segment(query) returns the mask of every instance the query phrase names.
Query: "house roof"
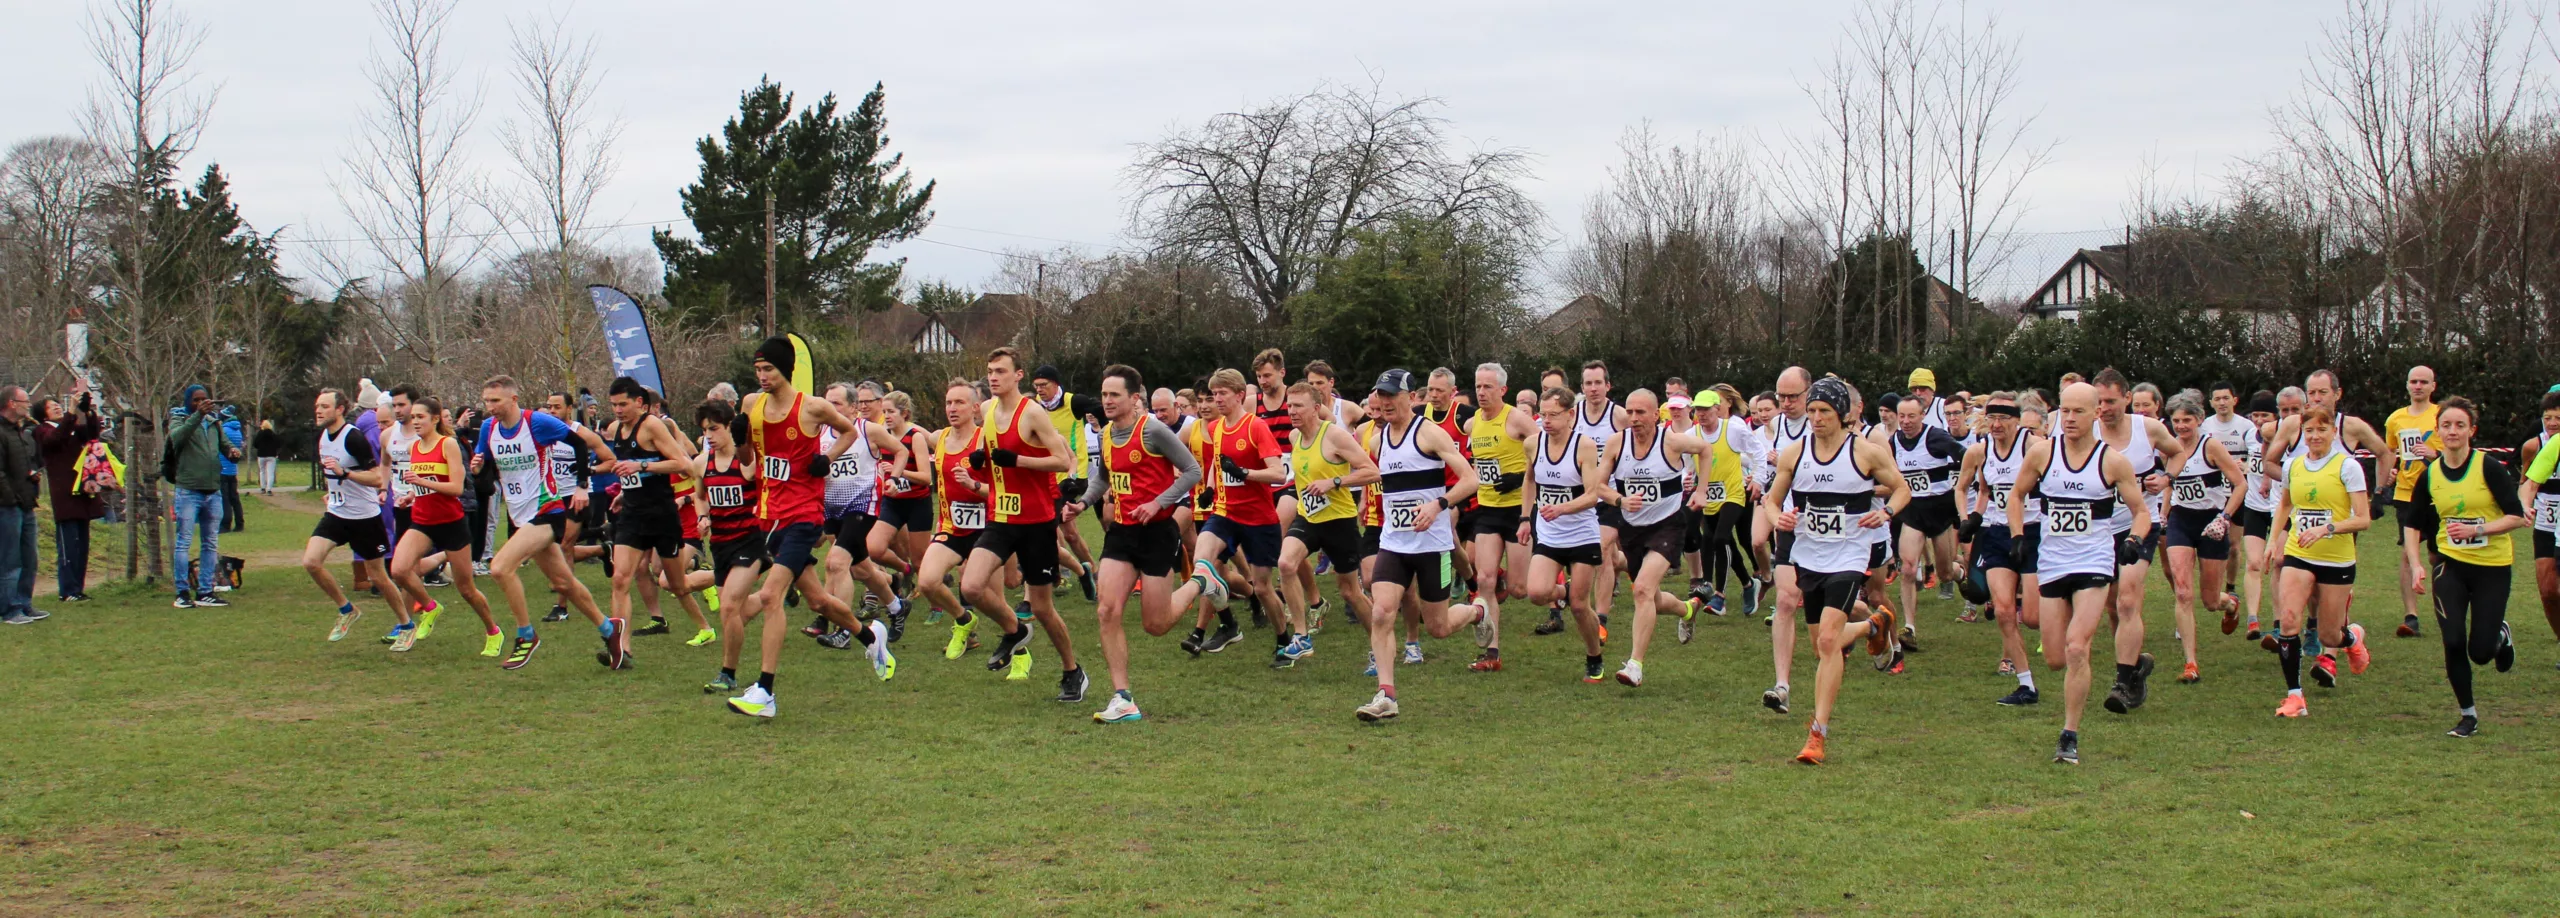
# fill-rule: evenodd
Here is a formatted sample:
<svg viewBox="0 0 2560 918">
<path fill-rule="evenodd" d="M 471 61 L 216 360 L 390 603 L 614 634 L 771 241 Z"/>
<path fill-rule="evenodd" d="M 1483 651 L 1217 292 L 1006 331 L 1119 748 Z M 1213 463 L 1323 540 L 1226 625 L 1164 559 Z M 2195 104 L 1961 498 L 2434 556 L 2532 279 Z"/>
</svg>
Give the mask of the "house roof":
<svg viewBox="0 0 2560 918">
<path fill-rule="evenodd" d="M 1533 337 L 1562 341 L 1577 339 L 1590 331 L 1608 315 L 1608 304 L 1595 294 L 1585 294 L 1531 323 L 1527 331 Z"/>
</svg>

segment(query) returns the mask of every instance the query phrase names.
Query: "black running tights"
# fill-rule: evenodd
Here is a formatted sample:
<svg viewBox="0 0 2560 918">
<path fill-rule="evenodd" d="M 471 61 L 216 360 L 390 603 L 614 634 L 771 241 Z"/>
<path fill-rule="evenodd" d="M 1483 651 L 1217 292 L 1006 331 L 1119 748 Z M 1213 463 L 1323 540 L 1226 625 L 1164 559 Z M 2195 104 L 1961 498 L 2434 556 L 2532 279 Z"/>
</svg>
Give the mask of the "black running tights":
<svg viewBox="0 0 2560 918">
<path fill-rule="evenodd" d="M 1746 544 L 1748 533 L 1745 524 L 1747 518 L 1742 504 L 1721 505 L 1706 521 L 1707 535 L 1703 550 L 1710 581 L 1719 595 L 1725 591 L 1728 571 L 1747 577 L 1757 577 L 1753 558 Z"/>
<path fill-rule="evenodd" d="M 2444 667 L 2459 706 L 2468 709 L 2474 705 L 2473 666 L 2490 664 L 2501 647 L 2512 572 L 2510 566 L 2481 566 L 2444 558 L 2434 566 L 2433 583 L 2437 623 L 2444 650 Z"/>
</svg>

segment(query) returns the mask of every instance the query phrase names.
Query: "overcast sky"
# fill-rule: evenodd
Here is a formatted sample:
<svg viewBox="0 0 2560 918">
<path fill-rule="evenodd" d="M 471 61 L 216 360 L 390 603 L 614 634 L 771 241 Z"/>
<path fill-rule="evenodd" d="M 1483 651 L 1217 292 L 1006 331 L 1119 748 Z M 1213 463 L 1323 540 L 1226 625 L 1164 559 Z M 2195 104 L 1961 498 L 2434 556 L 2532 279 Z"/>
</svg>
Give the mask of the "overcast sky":
<svg viewBox="0 0 2560 918">
<path fill-rule="evenodd" d="M 1800 85 L 1812 78 L 1853 6 L 1847 2 L 1729 3 L 1299 2 L 1270 7 L 1229 4 L 702 2 L 620 0 L 565 6 L 462 0 L 448 50 L 484 100 L 474 164 L 502 170 L 492 128 L 513 110 L 504 79 L 508 17 L 558 9 L 605 47 L 602 107 L 624 119 L 619 171 L 599 213 L 617 243 L 645 249 L 647 224 L 681 224 L 676 191 L 696 174 L 693 143 L 733 114 L 738 94 L 765 73 L 808 100 L 830 89 L 850 99 L 885 81 L 892 140 L 918 175 L 940 181 L 928 241 L 900 245 L 911 275 L 982 286 L 999 258 L 981 251 L 1125 242 L 1123 170 L 1136 144 L 1219 112 L 1375 71 L 1394 94 L 1439 96 L 1455 132 L 1473 141 L 1524 148 L 1537 156 L 1532 191 L 1570 241 L 1584 201 L 1599 189 L 1625 129 L 1649 118 L 1664 137 L 1729 131 L 1773 142 L 1815 120 Z M 2267 111 L 2295 92 L 2310 49 L 2341 2 L 1979 2 L 2025 43 L 2021 110 L 2037 113 L 2037 137 L 2057 143 L 2053 163 L 2034 177 L 2022 229 L 2062 233 L 2121 226 L 2129 189 L 2148 171 L 2171 190 L 2211 189 L 2234 160 L 2268 146 Z M 366 99 L 360 69 L 376 34 L 368 5 L 350 0 L 179 0 L 206 34 L 194 73 L 220 96 L 189 172 L 218 160 L 251 222 L 307 241 L 350 234 L 331 184 Z M 72 0 L 6 0 L 0 59 L 0 142 L 74 130 L 80 100 L 96 78 L 79 29 L 86 4 Z"/>
</svg>

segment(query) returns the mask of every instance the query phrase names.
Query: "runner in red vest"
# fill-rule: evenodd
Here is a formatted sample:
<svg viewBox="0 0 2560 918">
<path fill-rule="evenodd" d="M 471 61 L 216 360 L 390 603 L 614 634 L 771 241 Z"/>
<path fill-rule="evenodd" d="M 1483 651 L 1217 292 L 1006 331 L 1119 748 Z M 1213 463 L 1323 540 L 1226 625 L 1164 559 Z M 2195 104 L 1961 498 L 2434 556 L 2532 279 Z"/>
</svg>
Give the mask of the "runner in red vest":
<svg viewBox="0 0 2560 918">
<path fill-rule="evenodd" d="M 1065 669 L 1056 701 L 1082 702 L 1089 679 L 1075 661 L 1069 634 L 1055 608 L 1053 590 L 1058 578 L 1057 480 L 1076 457 L 1045 411 L 1033 410 L 1021 387 L 1025 375 L 1018 350 L 1000 346 L 987 359 L 987 379 L 992 399 L 985 405 L 980 446 L 972 455 L 970 477 L 985 476 L 989 494 L 989 518 L 964 567 L 961 585 L 975 606 L 1006 629 L 989 661 L 988 670 L 1009 670 L 1009 682 L 1028 678 L 1029 660 L 1023 644 L 1029 635 L 1016 616 L 1006 616 L 1001 571 L 1008 558 L 1019 563 L 1029 612 L 1049 635 Z"/>
<path fill-rule="evenodd" d="M 1100 399 L 1109 422 L 1100 435 L 1104 474 L 1092 478 L 1083 494 L 1073 495 L 1064 512 L 1069 522 L 1087 506 L 1108 506 L 1107 525 L 1101 556 L 1098 613 L 1101 644 L 1115 693 L 1106 708 L 1092 716 L 1099 723 L 1134 723 L 1143 716 L 1130 695 L 1127 639 L 1121 619 L 1133 584 L 1139 595 L 1142 625 L 1151 636 L 1163 636 L 1178 622 L 1178 610 L 1170 604 L 1166 579 L 1180 559 L 1179 533 L 1171 512 L 1183 504 L 1202 471 L 1187 446 L 1171 428 L 1149 415 L 1142 379 L 1136 370 L 1122 364 L 1104 369 Z"/>
</svg>

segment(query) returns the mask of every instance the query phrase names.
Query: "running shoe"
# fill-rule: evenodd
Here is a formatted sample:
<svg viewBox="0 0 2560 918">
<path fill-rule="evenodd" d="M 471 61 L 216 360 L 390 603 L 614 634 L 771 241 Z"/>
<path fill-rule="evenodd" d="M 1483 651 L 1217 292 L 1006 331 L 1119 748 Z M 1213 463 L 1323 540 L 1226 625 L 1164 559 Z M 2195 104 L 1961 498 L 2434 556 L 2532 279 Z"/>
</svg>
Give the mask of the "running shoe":
<svg viewBox="0 0 2560 918">
<path fill-rule="evenodd" d="M 638 636 L 666 635 L 672 631 L 663 617 L 652 617 L 649 624 L 633 630 L 631 635 Z"/>
<path fill-rule="evenodd" d="M 717 675 L 703 686 L 702 690 L 704 694 L 723 694 L 727 692 L 736 690 L 737 683 L 733 675 L 726 673 L 722 673 Z"/>
<path fill-rule="evenodd" d="M 1077 574 L 1078 586 L 1085 599 L 1089 602 L 1096 602 L 1098 596 L 1092 568 L 1089 564 Z"/>
<path fill-rule="evenodd" d="M 1089 685 L 1089 677 L 1083 668 L 1079 667 L 1062 673 L 1059 693 L 1054 700 L 1061 703 L 1081 703 L 1085 698 Z"/>
<path fill-rule="evenodd" d="M 2261 641 L 2262 633 L 2259 621 L 2253 616 L 2246 621 L 2244 640 Z"/>
<path fill-rule="evenodd" d="M 1640 687 L 1643 681 L 1643 668 L 1640 662 L 1630 659 L 1617 673 L 1615 677 L 1618 682 L 1629 687 Z"/>
<path fill-rule="evenodd" d="M 1201 572 L 1194 575 L 1194 580 L 1201 585 L 1201 594 L 1213 609 L 1223 611 L 1229 607 L 1230 601 L 1228 586 L 1213 568 L 1200 568 Z"/>
<path fill-rule="evenodd" d="M 696 635 L 685 642 L 687 646 L 700 647 L 717 641 L 719 636 L 716 630 L 706 628 L 698 631 Z"/>
<path fill-rule="evenodd" d="M 2017 674 L 2016 666 L 2013 660 L 2004 657 L 1999 663 L 1995 673 L 1996 675 L 2005 676 L 2011 676 Z"/>
<path fill-rule="evenodd" d="M 1879 671 L 1892 675 L 1899 675 L 1904 674 L 1906 667 L 1905 647 L 1895 646 L 1889 654 L 1884 657 L 1876 658 L 1875 665 Z"/>
<path fill-rule="evenodd" d="M 864 613 L 863 618 L 875 617 L 881 609 L 881 600 L 879 594 L 866 589 L 860 605 Z"/>
<path fill-rule="evenodd" d="M 427 607 L 419 613 L 416 621 L 415 640 L 424 640 L 431 636 L 436 622 L 442 611 L 440 604 L 431 601 Z"/>
<path fill-rule="evenodd" d="M 349 608 L 339 612 L 336 622 L 328 637 L 329 642 L 337 642 L 342 641 L 352 632 L 352 627 L 362 614 L 360 610 Z"/>
<path fill-rule="evenodd" d="M 1228 647 L 1241 641 L 1241 634 L 1236 626 L 1221 624 L 1217 631 L 1211 634 L 1202 645 L 1202 651 L 1209 653 L 1219 653 Z"/>
<path fill-rule="evenodd" d="M 494 658 L 501 655 L 504 639 L 503 633 L 492 632 L 485 635 L 484 644 L 479 656 Z"/>
<path fill-rule="evenodd" d="M 390 645 L 390 651 L 404 653 L 413 650 L 417 640 L 417 629 L 413 627 L 403 627 L 397 630 L 397 635 Z"/>
<path fill-rule="evenodd" d="M 1006 681 L 1027 681 L 1033 667 L 1033 659 L 1030 650 L 1026 647 L 1015 652 L 1009 659 Z"/>
<path fill-rule="evenodd" d="M 198 607 L 220 608 L 232 605 L 212 590 L 198 593 L 194 600 L 194 605 Z"/>
<path fill-rule="evenodd" d="M 1279 649 L 1277 654 L 1294 662 L 1312 656 L 1315 651 L 1310 634 L 1295 635 L 1290 642 Z"/>
<path fill-rule="evenodd" d="M 1368 662 L 1363 676 L 1374 678 L 1378 675 L 1374 651 L 1368 655 Z"/>
<path fill-rule="evenodd" d="M 2233 634 L 2237 630 L 2239 623 L 2239 609 L 2235 606 L 2224 609 L 2221 627 L 2221 632 L 2225 635 Z"/>
<path fill-rule="evenodd" d="M 2283 718 L 2298 718 L 2307 715 L 2308 711 L 2307 702 L 2303 696 L 2289 693 L 2276 711 L 2276 716 Z"/>
<path fill-rule="evenodd" d="M 628 668 L 629 648 L 628 644 L 629 628 L 627 621 L 619 619 L 608 619 L 606 627 L 600 630 L 600 637 L 605 649 L 599 654 L 599 661 L 609 669 L 618 670 Z"/>
<path fill-rule="evenodd" d="M 473 565 L 473 569 L 475 576 L 482 577 L 489 577 L 493 575 L 487 561 L 476 561 Z"/>
<path fill-rule="evenodd" d="M 566 621 L 569 617 L 569 613 L 563 605 L 555 604 L 547 614 L 540 621 L 547 622 L 553 622 Z"/>
<path fill-rule="evenodd" d="M 2275 632 L 2269 630 L 2256 638 L 2263 650 L 2272 653 L 2280 652 L 2279 638 Z"/>
<path fill-rule="evenodd" d="M 2113 684 L 2103 704 L 2105 709 L 2115 714 L 2127 714 L 2134 708 L 2128 683 L 2120 680 Z"/>
<path fill-rule="evenodd" d="M 955 624 L 952 629 L 950 638 L 946 645 L 945 652 L 945 660 L 957 660 L 973 646 L 972 633 L 979 622 L 974 618 L 967 623 Z"/>
<path fill-rule="evenodd" d="M 1789 712 L 1789 690 L 1787 686 L 1779 685 L 1765 691 L 1762 697 L 1762 702 L 1765 707 L 1779 714 L 1785 714 Z"/>
<path fill-rule="evenodd" d="M 1309 620 L 1305 633 L 1310 636 L 1320 633 L 1323 628 L 1325 612 L 1327 608 L 1327 602 L 1319 597 L 1309 604 Z M 1324 573 L 1321 567 L 1317 573 Z"/>
<path fill-rule="evenodd" d="M 511 670 L 519 669 L 527 665 L 540 645 L 539 636 L 529 638 L 521 637 L 514 640 L 512 648 L 501 665 L 502 669 Z"/>
<path fill-rule="evenodd" d="M 2500 645 L 2495 654 L 2495 666 L 2497 671 L 2502 673 L 2511 670 L 2515 660 L 2515 652 L 2510 627 L 2502 622 L 2501 628 Z"/>
<path fill-rule="evenodd" d="M 405 629 L 406 623 L 395 623 L 394 627 L 379 638 L 379 642 L 385 645 L 390 645 L 398 640 Z"/>
<path fill-rule="evenodd" d="M 1404 651 L 1400 663 L 1404 665 L 1418 665 L 1427 661 L 1419 642 L 1409 641 L 1404 646 Z"/>
<path fill-rule="evenodd" d="M 1721 592 L 1709 594 L 1705 599 L 1705 608 L 1713 615 L 1721 617 L 1728 613 L 1728 604 L 1726 598 Z"/>
<path fill-rule="evenodd" d="M 1691 642 L 1695 635 L 1696 614 L 1701 602 L 1694 596 L 1681 602 L 1678 617 L 1676 633 L 1678 643 L 1685 645 Z"/>
<path fill-rule="evenodd" d="M 1478 658 L 1470 663 L 1468 667 L 1469 671 L 1478 672 L 1499 672 L 1502 668 L 1502 663 L 1497 651 L 1487 648 Z"/>
<path fill-rule="evenodd" d="M 2076 765 L 2080 764 L 2079 744 L 2077 734 L 2068 730 L 2060 735 L 2053 761 L 2058 764 Z"/>
<path fill-rule="evenodd" d="M 186 593 L 182 592 L 176 594 L 172 604 L 172 608 L 183 609 L 193 608 L 195 604 L 193 597 Z"/>
<path fill-rule="evenodd" d="M 429 572 L 421 577 L 422 586 L 439 587 L 452 586 L 450 581 L 440 568 L 438 570 Z"/>
<path fill-rule="evenodd" d="M 986 665 L 988 671 L 1003 671 L 1014 664 L 1012 658 L 1030 636 L 1031 629 L 1027 627 L 1018 627 L 1012 632 L 1001 635 L 995 649 L 991 654 Z"/>
<path fill-rule="evenodd" d="M 1746 578 L 1743 583 L 1745 612 L 1745 617 L 1759 615 L 1764 591 L 1762 583 L 1758 578 Z"/>
<path fill-rule="evenodd" d="M 1206 638 L 1206 634 L 1203 630 L 1196 628 L 1179 643 L 1180 648 L 1196 658 L 1201 654 Z"/>
<path fill-rule="evenodd" d="M 821 637 L 833 629 L 832 623 L 822 615 L 818 615 L 807 625 L 801 629 L 801 633 L 812 638 Z"/>
<path fill-rule="evenodd" d="M 2184 684 L 2194 684 L 2200 681 L 2199 669 L 2197 663 L 2189 662 L 2184 665 L 2177 682 Z"/>
<path fill-rule="evenodd" d="M 1548 619 L 1533 628 L 1533 635 L 1543 636 L 1561 633 L 1566 628 L 1562 617 L 1564 606 L 1560 602 L 1550 606 L 1550 615 Z"/>
<path fill-rule="evenodd" d="M 2420 635 L 2419 620 L 2415 615 L 2404 615 L 2404 621 L 2397 627 L 2396 636 L 2402 638 L 2413 638 Z"/>
<path fill-rule="evenodd" d="M 1297 661 L 1284 653 L 1285 648 L 1275 648 L 1269 664 L 1270 668 L 1277 670 L 1293 668 Z"/>
<path fill-rule="evenodd" d="M 875 639 L 866 649 L 866 653 L 875 670 L 875 675 L 882 681 L 887 681 L 895 676 L 897 660 L 889 649 L 889 643 L 885 638 L 883 625 L 876 621 L 869 624 Z"/>
<path fill-rule="evenodd" d="M 1599 684 L 1606 678 L 1604 674 L 1604 664 L 1597 659 L 1586 660 L 1586 665 L 1582 680 L 1586 684 Z"/>
<path fill-rule="evenodd" d="M 2446 735 L 2458 738 L 2469 738 L 2475 735 L 2477 728 L 2477 717 L 2470 715 L 2462 715 L 2454 726 Z"/>
<path fill-rule="evenodd" d="M 2315 658 L 2312 668 L 2313 679 L 2323 688 L 2334 688 L 2337 683 L 2336 666 L 2334 657 L 2327 653 L 2322 653 Z"/>
<path fill-rule="evenodd" d="M 1871 656 L 1884 656 L 1893 642 L 1896 619 L 1894 612 L 1889 608 L 1879 606 L 1874 611 L 1869 621 L 1870 628 L 1866 637 L 1868 650 Z"/>
<path fill-rule="evenodd" d="M 1143 714 L 1133 701 L 1123 694 L 1115 693 L 1104 709 L 1092 715 L 1094 722 L 1109 724 L 1138 722 L 1143 719 Z"/>
<path fill-rule="evenodd" d="M 777 716 L 778 704 L 774 696 L 760 686 L 751 685 L 742 696 L 730 698 L 727 703 L 730 710 L 741 715 L 769 718 Z"/>
<path fill-rule="evenodd" d="M 1396 718 L 1399 712 L 1397 700 L 1381 689 L 1370 702 L 1355 709 L 1355 714 L 1359 720 L 1369 723 L 1382 723 Z"/>
<path fill-rule="evenodd" d="M 1906 625 L 1899 630 L 1897 637 L 1897 643 L 1900 650 L 1911 653 L 1921 652 L 1921 648 L 1916 646 L 1916 632 L 1910 627 Z"/>
<path fill-rule="evenodd" d="M 2128 696 L 2129 708 L 2138 709 L 2147 702 L 2147 687 L 2148 677 L 2154 672 L 2156 665 L 2155 657 L 2148 653 L 2142 653 L 2138 657 L 2133 677 L 2127 685 L 2129 690 Z"/>
<path fill-rule="evenodd" d="M 1330 572 L 1330 554 L 1320 553 L 1315 558 L 1313 572 L 1319 576 Z"/>
<path fill-rule="evenodd" d="M 1491 647 L 1498 635 L 1496 628 L 1490 617 L 1485 614 L 1485 606 L 1478 604 L 1476 618 L 1470 627 L 1476 644 L 1481 648 Z"/>
<path fill-rule="evenodd" d="M 2371 655 L 2365 632 L 2360 624 L 2350 623 L 2346 629 L 2352 637 L 2352 642 L 2345 650 L 2351 674 L 2360 675 L 2366 671 L 2371 661 Z"/>
<path fill-rule="evenodd" d="M 890 643 L 897 643 L 902 639 L 911 610 L 911 603 L 904 599 L 893 598 L 886 619 L 886 640 Z"/>
<path fill-rule="evenodd" d="M 1808 765 L 1822 765 L 1825 761 L 1825 752 L 1826 736 L 1809 728 L 1806 743 L 1794 757 L 1796 763 Z"/>
<path fill-rule="evenodd" d="M 2012 692 L 1996 700 L 1996 704 L 2003 706 L 2032 706 L 2039 703 L 2039 692 L 2034 688 L 2022 684 L 2015 687 Z"/>
<path fill-rule="evenodd" d="M 849 649 L 854 643 L 853 633 L 849 630 L 840 628 L 829 631 L 816 639 L 818 643 L 831 649 L 842 650 Z"/>
</svg>

